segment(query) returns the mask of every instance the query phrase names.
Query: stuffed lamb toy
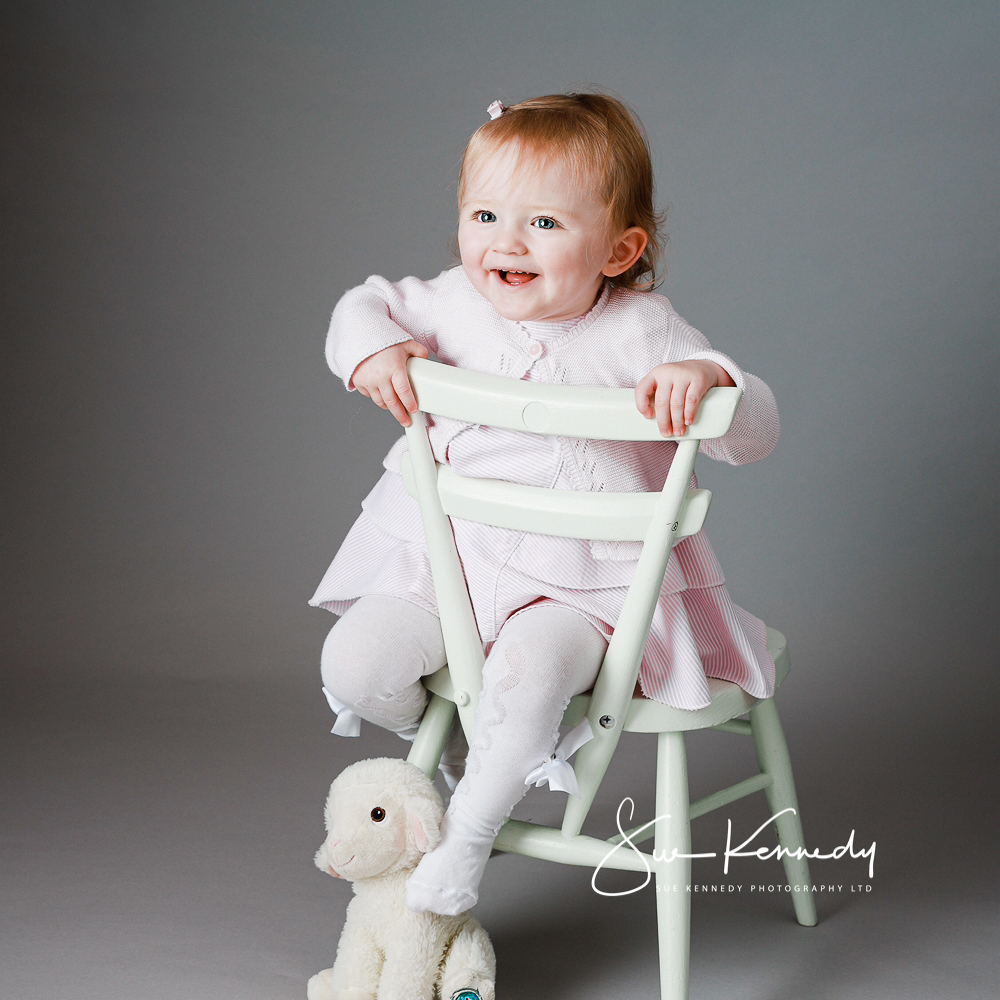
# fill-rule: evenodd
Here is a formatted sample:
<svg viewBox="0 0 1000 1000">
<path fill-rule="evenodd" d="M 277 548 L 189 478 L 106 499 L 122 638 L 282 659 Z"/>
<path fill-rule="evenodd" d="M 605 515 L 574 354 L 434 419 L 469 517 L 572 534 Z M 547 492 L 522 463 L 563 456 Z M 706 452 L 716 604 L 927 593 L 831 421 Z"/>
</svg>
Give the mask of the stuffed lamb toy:
<svg viewBox="0 0 1000 1000">
<path fill-rule="evenodd" d="M 405 904 L 405 885 L 422 855 L 437 845 L 443 810 L 442 800 L 426 775 L 414 765 L 396 759 L 380 758 L 360 761 L 346 768 L 332 784 L 325 810 L 327 838 L 315 856 L 316 866 L 330 875 L 352 881 L 355 897 L 349 905 L 333 968 L 322 971 L 308 981 L 307 1000 L 477 1000 L 494 1000 L 495 956 L 488 935 L 476 919 L 467 913 L 455 916 L 411 912 Z"/>
</svg>

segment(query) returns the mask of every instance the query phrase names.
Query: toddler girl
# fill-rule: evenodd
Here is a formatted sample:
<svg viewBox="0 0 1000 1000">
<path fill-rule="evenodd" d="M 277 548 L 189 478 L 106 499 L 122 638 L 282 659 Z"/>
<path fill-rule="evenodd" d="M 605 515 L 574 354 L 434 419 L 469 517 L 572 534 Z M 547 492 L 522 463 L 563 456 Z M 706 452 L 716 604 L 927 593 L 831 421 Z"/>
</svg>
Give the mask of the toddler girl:
<svg viewBox="0 0 1000 1000">
<path fill-rule="evenodd" d="M 531 381 L 635 388 L 636 406 L 667 435 L 683 434 L 707 388 L 736 384 L 745 392 L 730 433 L 701 447 L 710 457 L 738 464 L 765 457 L 775 445 L 779 426 L 773 397 L 764 382 L 744 372 L 676 314 L 667 299 L 651 292 L 659 233 L 649 152 L 638 125 L 621 103 L 604 95 L 570 94 L 531 99 L 505 110 L 497 103 L 466 149 L 459 182 L 461 264 L 429 281 L 373 277 L 343 296 L 333 315 L 327 346 L 328 364 L 343 380 L 407 425 L 417 406 L 404 368 L 408 358 L 433 353 L 445 364 Z M 438 847 L 424 857 L 406 888 L 410 908 L 455 915 L 473 904 L 494 836 L 525 790 L 525 776 L 551 756 L 568 699 L 592 687 L 637 561 L 641 543 L 586 541 L 528 534 L 455 519 L 452 524 L 482 638 L 489 650 L 465 771 L 451 799 Z M 427 700 L 420 678 L 444 666 L 445 656 L 419 510 L 400 480 L 401 438 L 385 458 L 385 471 L 311 601 L 342 616 L 323 647 L 322 676 L 331 706 L 339 713 L 335 733 L 356 734 L 360 718 L 413 738 Z M 710 703 L 706 676 L 735 681 L 758 699 L 772 695 L 774 671 L 762 622 L 731 603 L 719 564 L 701 533 L 675 546 L 641 666 L 640 683 L 645 696 L 691 710 Z M 675 444 L 598 442 L 531 435 L 437 418 L 428 421 L 433 454 L 461 474 L 560 489 L 628 491 L 661 489 Z"/>
</svg>

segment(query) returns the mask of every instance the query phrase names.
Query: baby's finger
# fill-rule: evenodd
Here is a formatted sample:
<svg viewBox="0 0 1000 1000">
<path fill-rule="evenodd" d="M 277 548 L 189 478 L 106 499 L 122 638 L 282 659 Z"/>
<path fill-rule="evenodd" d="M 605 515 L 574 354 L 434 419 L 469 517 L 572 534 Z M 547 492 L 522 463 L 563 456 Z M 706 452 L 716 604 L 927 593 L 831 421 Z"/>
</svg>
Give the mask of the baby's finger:
<svg viewBox="0 0 1000 1000">
<path fill-rule="evenodd" d="M 692 382 L 688 387 L 685 398 L 684 409 L 684 420 L 685 426 L 691 425 L 696 417 L 699 404 L 703 394 L 701 387 Z"/>
<path fill-rule="evenodd" d="M 651 398 L 655 389 L 656 382 L 651 375 L 647 374 L 638 383 L 635 390 L 635 403 L 638 411 L 646 418 L 652 418 L 654 414 Z"/>
<path fill-rule="evenodd" d="M 404 408 L 410 413 L 415 412 L 418 408 L 416 397 L 409 382 L 405 368 L 395 371 L 390 379 L 394 390 Z"/>
<path fill-rule="evenodd" d="M 684 420 L 686 395 L 688 390 L 688 384 L 684 382 L 674 383 L 670 398 L 670 412 L 674 436 L 684 435 L 686 428 Z"/>
<path fill-rule="evenodd" d="M 399 424 L 405 427 L 409 426 L 411 422 L 410 414 L 400 400 L 391 382 L 382 387 L 382 398 L 387 408 L 392 414 Z"/>
<path fill-rule="evenodd" d="M 663 381 L 658 383 L 656 389 L 654 406 L 657 424 L 661 435 L 667 437 L 673 435 L 670 407 L 670 401 L 673 385 L 672 381 Z"/>
</svg>

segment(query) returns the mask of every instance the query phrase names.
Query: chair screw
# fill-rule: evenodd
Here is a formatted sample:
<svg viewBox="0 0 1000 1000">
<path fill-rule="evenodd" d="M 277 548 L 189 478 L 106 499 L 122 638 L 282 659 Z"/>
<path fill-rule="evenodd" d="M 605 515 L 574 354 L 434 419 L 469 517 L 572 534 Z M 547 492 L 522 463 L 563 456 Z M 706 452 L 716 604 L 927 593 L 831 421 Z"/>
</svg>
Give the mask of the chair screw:
<svg viewBox="0 0 1000 1000">
<path fill-rule="evenodd" d="M 462 690 L 454 691 L 454 700 L 457 705 L 463 707 L 469 704 L 471 699 L 467 691 Z"/>
<path fill-rule="evenodd" d="M 615 725 L 615 718 L 610 715 L 604 715 L 600 718 L 599 722 L 602 727 L 606 729 L 612 729 Z"/>
</svg>

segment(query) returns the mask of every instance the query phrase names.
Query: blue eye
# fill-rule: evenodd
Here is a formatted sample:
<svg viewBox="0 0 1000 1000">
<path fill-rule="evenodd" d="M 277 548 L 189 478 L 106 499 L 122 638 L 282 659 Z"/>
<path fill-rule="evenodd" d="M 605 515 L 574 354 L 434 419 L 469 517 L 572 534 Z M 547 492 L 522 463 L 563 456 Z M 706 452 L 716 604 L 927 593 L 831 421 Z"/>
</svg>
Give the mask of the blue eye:
<svg viewBox="0 0 1000 1000">
<path fill-rule="evenodd" d="M 479 222 L 486 223 L 491 223 L 496 221 L 496 217 L 493 212 L 486 211 L 482 211 L 477 213 L 476 217 Z"/>
<path fill-rule="evenodd" d="M 534 221 L 538 228 L 548 230 L 556 228 L 557 224 L 553 219 L 546 217 L 542 217 Z"/>
</svg>

